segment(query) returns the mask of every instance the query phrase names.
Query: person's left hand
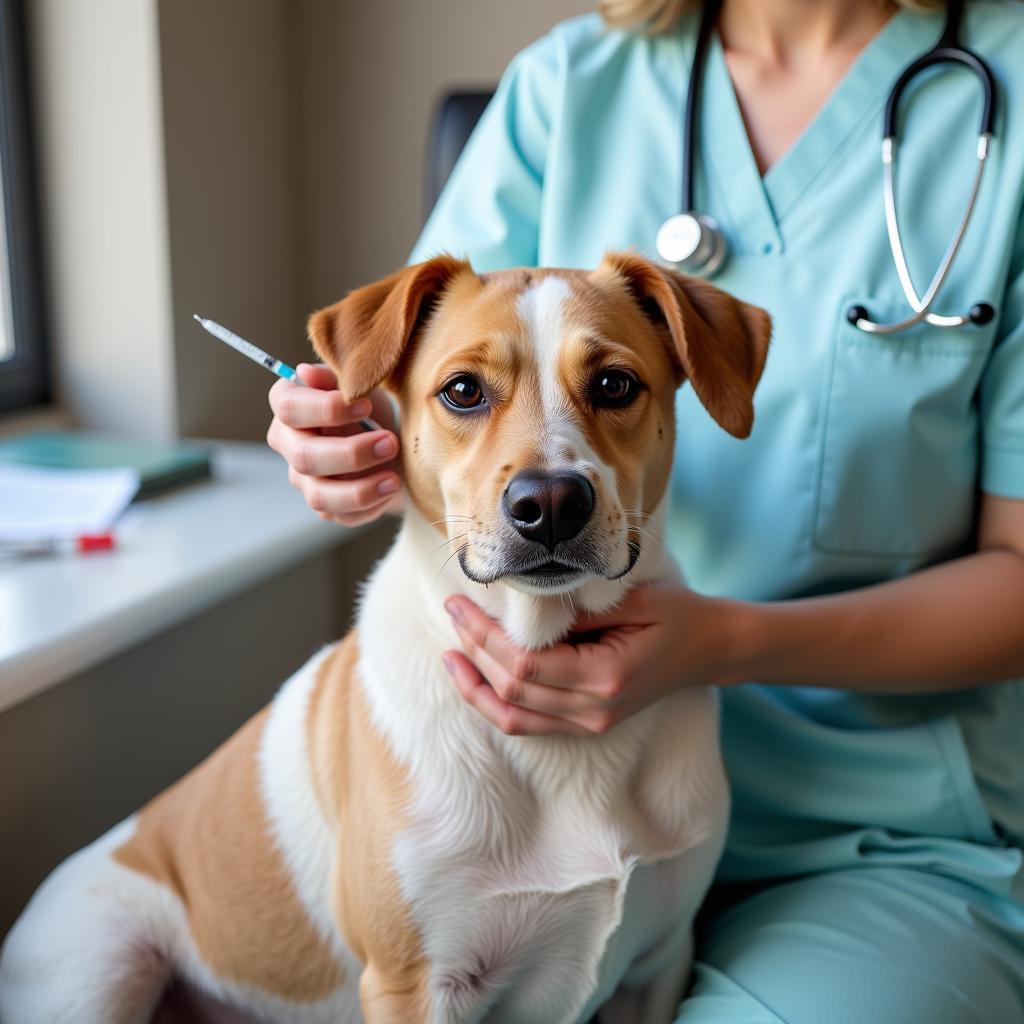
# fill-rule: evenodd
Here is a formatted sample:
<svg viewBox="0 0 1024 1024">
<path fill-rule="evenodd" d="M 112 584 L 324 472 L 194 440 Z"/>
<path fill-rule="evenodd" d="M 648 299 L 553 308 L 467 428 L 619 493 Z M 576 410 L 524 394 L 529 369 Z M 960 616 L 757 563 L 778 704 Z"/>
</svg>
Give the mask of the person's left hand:
<svg viewBox="0 0 1024 1024">
<path fill-rule="evenodd" d="M 732 669 L 729 660 L 734 649 L 730 634 L 735 603 L 703 597 L 681 586 L 640 586 L 630 591 L 618 607 L 602 615 L 584 614 L 576 623 L 570 640 L 536 652 L 516 646 L 493 620 L 468 598 L 454 596 L 445 601 L 464 650 L 447 652 L 442 657 L 463 699 L 507 735 L 571 734 L 580 736 L 604 732 L 678 688 L 726 683 Z"/>
</svg>

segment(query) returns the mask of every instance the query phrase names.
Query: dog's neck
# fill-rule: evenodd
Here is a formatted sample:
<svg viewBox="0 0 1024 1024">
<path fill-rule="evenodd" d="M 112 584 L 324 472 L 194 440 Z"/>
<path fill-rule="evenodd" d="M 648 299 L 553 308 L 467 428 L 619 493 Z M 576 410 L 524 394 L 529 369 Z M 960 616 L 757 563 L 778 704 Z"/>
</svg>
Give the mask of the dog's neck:
<svg viewBox="0 0 1024 1024">
<path fill-rule="evenodd" d="M 428 618 L 435 619 L 432 610 L 444 618 L 443 602 L 449 595 L 460 594 L 467 596 L 498 622 L 515 643 L 527 648 L 545 647 L 567 636 L 581 611 L 602 612 L 617 604 L 629 589 L 639 583 L 672 575 L 675 570 L 658 539 L 663 534 L 667 501 L 661 501 L 646 529 L 647 540 L 632 571 L 620 580 L 591 579 L 571 593 L 545 595 L 522 592 L 500 581 L 486 586 L 473 582 L 464 575 L 454 551 L 458 544 L 447 543 L 414 506 L 408 509 L 396 547 L 404 548 L 408 562 L 418 576 Z"/>
<path fill-rule="evenodd" d="M 646 580 L 678 578 L 678 570 L 657 541 L 663 528 L 666 508 L 662 502 L 645 529 L 645 542 L 632 572 L 619 581 L 592 580 L 570 595 L 541 596 L 521 593 L 500 582 L 486 587 L 466 579 L 452 549 L 418 511 L 410 509 L 393 547 L 376 568 L 363 595 L 357 621 L 360 673 L 374 723 L 400 759 L 415 771 L 444 772 L 466 762 L 451 753 L 464 747 L 473 751 L 472 758 L 485 760 L 500 749 L 527 776 L 544 764 L 550 777 L 550 750 L 579 742 L 573 737 L 504 737 L 463 701 L 442 663 L 442 652 L 462 646 L 443 602 L 453 594 L 464 594 L 481 606 L 517 644 L 535 649 L 566 637 L 580 611 L 604 611 L 620 600 L 631 587 Z M 636 715 L 630 722 L 585 744 L 563 766 L 581 786 L 590 778 L 607 747 L 619 749 L 616 765 L 631 764 L 640 754 L 650 723 Z M 423 768 L 424 758 L 434 767 Z"/>
</svg>

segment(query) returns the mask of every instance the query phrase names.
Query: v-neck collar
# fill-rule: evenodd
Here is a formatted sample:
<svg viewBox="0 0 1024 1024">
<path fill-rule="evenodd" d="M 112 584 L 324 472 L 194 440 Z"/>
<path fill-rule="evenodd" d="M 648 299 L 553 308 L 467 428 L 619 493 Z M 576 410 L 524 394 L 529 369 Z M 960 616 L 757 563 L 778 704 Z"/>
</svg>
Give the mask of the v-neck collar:
<svg viewBox="0 0 1024 1024">
<path fill-rule="evenodd" d="M 718 34 L 714 32 L 708 50 L 699 135 L 710 158 L 734 232 L 741 236 L 750 251 L 770 252 L 781 250 L 782 242 L 779 225 L 812 183 L 839 157 L 843 143 L 862 128 L 867 119 L 878 118 L 880 141 L 882 105 L 900 71 L 930 44 L 941 28 L 941 18 L 898 10 L 865 47 L 797 139 L 762 177 L 752 150 Z"/>
</svg>

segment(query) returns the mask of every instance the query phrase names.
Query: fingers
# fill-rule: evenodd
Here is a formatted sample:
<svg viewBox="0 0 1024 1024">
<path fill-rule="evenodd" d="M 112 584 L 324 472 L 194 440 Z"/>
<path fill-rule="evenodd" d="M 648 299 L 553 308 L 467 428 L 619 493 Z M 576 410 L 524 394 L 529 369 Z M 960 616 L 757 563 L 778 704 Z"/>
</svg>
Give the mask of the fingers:
<svg viewBox="0 0 1024 1024">
<path fill-rule="evenodd" d="M 455 651 L 447 651 L 444 656 L 444 661 L 462 698 L 495 726 L 507 735 L 550 735 L 554 734 L 584 736 L 590 735 L 588 730 L 573 722 L 506 703 L 501 700 L 465 655 Z"/>
<path fill-rule="evenodd" d="M 344 436 L 324 436 L 308 431 L 294 429 L 275 416 L 267 432 L 267 442 L 271 448 L 279 453 L 297 473 L 317 477 L 329 477 L 364 472 L 394 459 L 398 453 L 399 445 L 397 436 L 387 431 L 362 432 Z"/>
<path fill-rule="evenodd" d="M 336 390 L 338 386 L 337 379 L 333 371 L 323 363 L 316 364 L 300 363 L 296 368 L 299 377 L 306 386 L 323 390 Z"/>
<path fill-rule="evenodd" d="M 339 523 L 347 527 L 355 527 L 374 522 L 387 512 L 393 510 L 395 504 L 393 498 L 389 498 L 363 511 L 340 515 L 334 515 L 327 513 L 320 513 L 320 518 L 330 521 Z"/>
<path fill-rule="evenodd" d="M 602 612 L 581 611 L 573 626 L 573 632 L 587 632 L 627 625 L 648 625 L 655 621 L 650 601 L 651 591 L 650 586 L 639 586 L 628 591 L 622 600 L 609 610 Z"/>
<path fill-rule="evenodd" d="M 498 662 L 485 650 L 477 646 L 470 635 L 456 624 L 456 631 L 470 662 L 502 702 L 556 717 L 567 718 L 588 727 L 596 724 L 596 719 L 603 710 L 603 701 L 585 690 L 575 690 L 532 682 L 522 677 L 522 673 L 534 671 L 529 663 L 531 652 L 521 652 L 517 659 L 518 675 Z"/>
<path fill-rule="evenodd" d="M 506 672 L 520 681 L 577 691 L 582 690 L 604 696 L 605 682 L 599 661 L 593 657 L 593 650 L 597 645 L 572 646 L 568 644 L 559 644 L 542 651 L 526 651 L 512 642 L 498 624 L 468 599 L 457 595 L 449 598 L 444 604 L 455 624 L 470 656 L 475 659 L 477 650 L 484 652 Z"/>
<path fill-rule="evenodd" d="M 297 369 L 307 388 L 281 380 L 270 389 L 269 402 L 275 414 L 267 433 L 267 444 L 289 464 L 289 481 L 300 491 L 311 508 L 322 516 L 352 526 L 371 521 L 398 503 L 401 482 L 393 464 L 399 452 L 398 436 L 386 430 L 366 432 L 359 429 L 356 422 L 374 409 L 369 398 L 346 404 L 335 389 L 334 374 L 326 367 L 303 364 Z"/>
<path fill-rule="evenodd" d="M 355 525 L 359 522 L 369 521 L 381 513 L 394 498 L 401 486 L 395 472 L 385 471 L 354 479 L 344 480 L 306 476 L 289 467 L 289 480 L 301 493 L 311 508 L 325 517 L 341 520 L 347 525 Z"/>
<path fill-rule="evenodd" d="M 338 391 L 311 387 L 300 387 L 288 381 L 279 380 L 269 390 L 269 403 L 276 417 L 290 428 L 303 430 L 336 427 L 358 423 L 361 418 L 370 415 L 373 407 L 370 399 L 361 399 L 353 403 L 346 403 Z"/>
</svg>

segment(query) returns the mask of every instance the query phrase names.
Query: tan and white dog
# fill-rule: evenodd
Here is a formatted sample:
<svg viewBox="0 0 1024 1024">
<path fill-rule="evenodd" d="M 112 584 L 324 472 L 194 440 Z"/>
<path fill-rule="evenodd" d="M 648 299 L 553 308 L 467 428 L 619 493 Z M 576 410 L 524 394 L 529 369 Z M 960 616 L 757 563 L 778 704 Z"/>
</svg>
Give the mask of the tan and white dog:
<svg viewBox="0 0 1024 1024">
<path fill-rule="evenodd" d="M 675 436 L 674 390 L 685 377 L 717 423 L 736 436 L 748 435 L 770 332 L 768 316 L 703 282 L 674 275 L 632 254 L 612 254 L 595 271 L 515 270 L 477 276 L 466 262 L 443 256 L 403 270 L 314 315 L 310 336 L 352 400 L 385 381 L 399 402 L 409 509 L 398 538 L 367 584 L 353 633 L 318 654 L 285 683 L 275 700 L 201 765 L 131 818 L 60 866 L 43 884 L 6 940 L 0 961 L 0 1020 L 5 1024 L 125 1024 L 148 1021 L 171 978 L 263 1020 L 290 1023 L 570 1024 L 598 1011 L 601 1022 L 669 1022 L 689 970 L 692 922 L 723 846 L 729 798 L 718 747 L 717 699 L 710 688 L 686 688 L 603 733 L 583 738 L 509 736 L 494 728 L 460 699 L 441 663 L 441 651 L 458 643 L 441 602 L 451 593 L 468 593 L 524 647 L 539 648 L 569 633 L 575 609 L 607 610 L 636 582 L 676 576 L 660 540 Z"/>
</svg>

